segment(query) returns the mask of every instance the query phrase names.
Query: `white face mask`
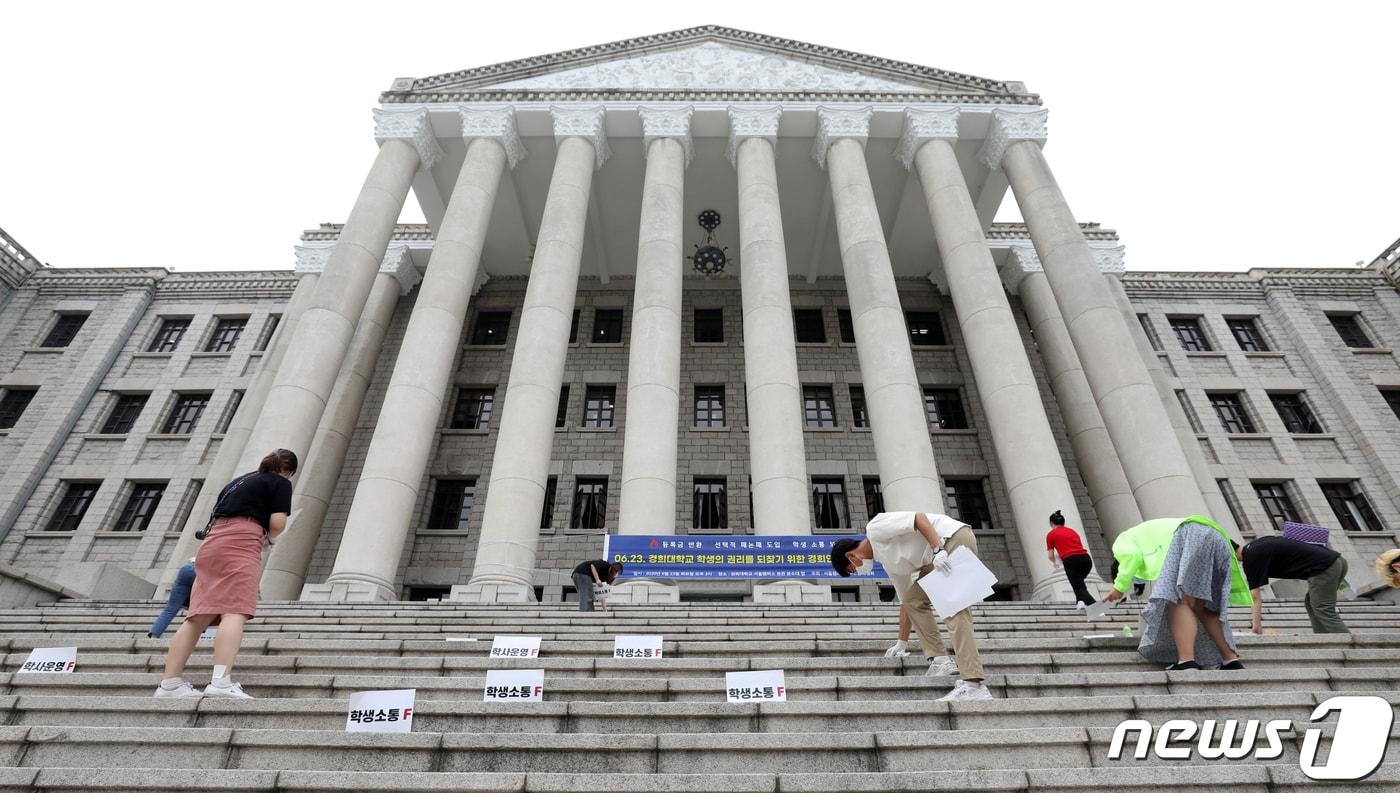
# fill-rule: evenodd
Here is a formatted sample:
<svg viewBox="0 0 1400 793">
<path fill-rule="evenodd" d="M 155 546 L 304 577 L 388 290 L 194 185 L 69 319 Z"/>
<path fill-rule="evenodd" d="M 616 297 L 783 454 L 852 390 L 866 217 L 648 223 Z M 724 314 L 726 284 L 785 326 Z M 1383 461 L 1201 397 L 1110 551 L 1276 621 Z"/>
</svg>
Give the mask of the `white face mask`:
<svg viewBox="0 0 1400 793">
<path fill-rule="evenodd" d="M 873 572 L 874 562 L 872 559 L 863 559 L 859 565 L 854 568 L 854 574 L 861 575 L 865 575 Z"/>
</svg>

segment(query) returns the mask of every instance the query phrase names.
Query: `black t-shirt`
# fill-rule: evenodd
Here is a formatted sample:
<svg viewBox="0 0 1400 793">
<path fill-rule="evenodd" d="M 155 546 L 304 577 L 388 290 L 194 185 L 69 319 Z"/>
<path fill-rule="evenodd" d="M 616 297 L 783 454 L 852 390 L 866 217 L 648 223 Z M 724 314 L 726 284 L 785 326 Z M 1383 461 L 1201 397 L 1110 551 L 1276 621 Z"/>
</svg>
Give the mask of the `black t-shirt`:
<svg viewBox="0 0 1400 793">
<path fill-rule="evenodd" d="M 593 577 L 590 567 L 597 572 L 597 579 L 603 582 L 607 582 L 610 564 L 607 560 L 599 559 L 581 563 L 573 570 L 573 574 L 588 576 L 591 580 Z"/>
<path fill-rule="evenodd" d="M 1276 536 L 1258 538 L 1244 546 L 1242 567 L 1250 589 L 1257 589 L 1267 584 L 1270 579 L 1290 579 L 1305 580 L 1323 572 L 1333 564 L 1341 554 L 1325 547 Z"/>
<path fill-rule="evenodd" d="M 272 473 L 250 473 L 236 478 L 222 489 L 214 511 L 217 517 L 232 517 L 237 516 L 250 517 L 268 530 L 270 517 L 273 513 L 290 513 L 293 489 L 290 481 L 281 475 Z"/>
</svg>

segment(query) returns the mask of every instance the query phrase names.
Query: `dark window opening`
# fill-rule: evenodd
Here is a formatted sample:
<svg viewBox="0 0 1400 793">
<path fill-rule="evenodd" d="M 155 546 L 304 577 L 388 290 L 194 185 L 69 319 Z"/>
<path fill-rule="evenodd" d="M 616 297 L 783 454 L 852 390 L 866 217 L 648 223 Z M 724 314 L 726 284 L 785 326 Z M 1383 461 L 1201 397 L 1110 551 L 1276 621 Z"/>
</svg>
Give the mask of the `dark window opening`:
<svg viewBox="0 0 1400 793">
<path fill-rule="evenodd" d="M 479 311 L 472 332 L 470 344 L 480 346 L 501 346 L 506 344 L 511 315 L 511 311 Z"/>
<path fill-rule="evenodd" d="M 3 396 L 0 396 L 0 430 L 7 430 L 13 428 L 25 412 L 37 393 L 37 389 L 22 389 L 10 388 L 5 390 Z"/>
<path fill-rule="evenodd" d="M 1288 494 L 1283 483 L 1251 483 L 1264 510 L 1277 530 L 1281 530 L 1283 522 L 1301 522 L 1301 517 Z"/>
<path fill-rule="evenodd" d="M 804 415 L 806 427 L 837 427 L 833 390 L 830 386 L 803 386 Z"/>
<path fill-rule="evenodd" d="M 948 344 L 946 338 L 939 313 L 931 311 L 906 311 L 905 317 L 910 337 L 911 344 L 915 346 L 940 346 Z"/>
<path fill-rule="evenodd" d="M 839 339 L 841 343 L 850 344 L 856 343 L 853 322 L 853 316 L 850 309 L 838 308 L 837 312 Z"/>
<path fill-rule="evenodd" d="M 1300 393 L 1291 393 L 1287 394 L 1270 394 L 1270 399 L 1279 415 L 1289 432 L 1295 434 L 1315 434 L 1322 433 L 1323 429 Z"/>
<path fill-rule="evenodd" d="M 615 394 L 616 390 L 614 386 L 587 386 L 585 394 L 584 414 L 582 426 L 588 428 L 601 428 L 614 426 Z"/>
<path fill-rule="evenodd" d="M 1197 317 L 1173 317 L 1168 320 L 1171 327 L 1183 349 L 1190 352 L 1203 352 L 1213 350 Z"/>
<path fill-rule="evenodd" d="M 540 527 L 542 529 L 552 529 L 557 489 L 558 477 L 554 476 L 549 476 L 546 483 Z"/>
<path fill-rule="evenodd" d="M 426 529 L 437 531 L 467 531 L 474 501 L 475 479 L 440 479 L 435 482 L 434 495 Z"/>
<path fill-rule="evenodd" d="M 1381 531 L 1385 528 L 1380 522 L 1357 482 L 1319 482 L 1320 487 L 1340 525 L 1346 531 Z"/>
<path fill-rule="evenodd" d="M 693 333 L 694 341 L 698 343 L 722 343 L 724 339 L 723 318 L 723 310 L 718 308 L 705 309 L 697 308 L 694 312 L 694 326 Z"/>
<path fill-rule="evenodd" d="M 211 395 L 207 393 L 186 393 L 177 395 L 175 403 L 162 429 L 163 434 L 189 434 L 193 433 L 200 419 L 210 400 Z"/>
<path fill-rule="evenodd" d="M 570 526 L 574 529 L 605 529 L 607 510 L 607 478 L 577 477 Z"/>
<path fill-rule="evenodd" d="M 1243 352 L 1262 352 L 1269 351 L 1269 347 L 1254 318 L 1246 317 L 1242 318 L 1227 318 L 1226 323 L 1239 347 Z"/>
<path fill-rule="evenodd" d="M 147 349 L 148 352 L 173 352 L 178 346 L 189 327 L 191 320 L 187 318 L 164 318 L 156 333 Z"/>
<path fill-rule="evenodd" d="M 849 513 L 843 480 L 839 478 L 814 477 L 811 481 L 813 497 L 813 510 L 816 527 L 822 529 L 850 529 Z"/>
<path fill-rule="evenodd" d="M 945 481 L 945 498 L 947 505 L 948 515 L 968 525 L 975 531 L 989 530 L 992 526 L 990 511 L 981 479 L 954 479 Z"/>
<path fill-rule="evenodd" d="M 46 526 L 45 531 L 63 532 L 75 530 L 81 522 L 99 488 L 99 483 L 85 482 L 68 482 L 65 486 L 64 493 L 55 512 Z"/>
<path fill-rule="evenodd" d="M 853 426 L 857 428 L 869 428 L 868 414 L 863 385 L 851 385 L 849 391 L 852 407 Z"/>
<path fill-rule="evenodd" d="M 406 586 L 405 600 L 419 602 L 431 600 L 440 600 L 449 596 L 451 591 L 451 586 L 419 585 Z"/>
<path fill-rule="evenodd" d="M 112 410 L 100 431 L 103 434 L 126 434 L 130 432 L 148 400 L 150 394 L 119 394 Z"/>
<path fill-rule="evenodd" d="M 449 425 L 451 429 L 489 430 L 493 412 L 495 390 L 491 388 L 460 388 L 458 393 Z"/>
<path fill-rule="evenodd" d="M 623 309 L 605 309 L 599 308 L 595 310 L 592 336 L 591 341 L 596 344 L 606 344 L 621 343 L 623 327 Z"/>
<path fill-rule="evenodd" d="M 569 396 L 569 385 L 562 385 L 560 392 L 557 410 L 555 428 L 562 428 L 566 427 Z"/>
<path fill-rule="evenodd" d="M 832 597 L 832 602 L 841 602 L 850 603 L 859 602 L 859 587 L 834 587 L 831 589 Z"/>
<path fill-rule="evenodd" d="M 1247 434 L 1257 432 L 1245 408 L 1239 393 L 1231 393 L 1208 393 L 1207 396 L 1223 428 L 1227 433 L 1238 434 Z"/>
<path fill-rule="evenodd" d="M 577 343 L 581 314 L 581 309 L 575 308 L 572 313 L 569 337 L 569 343 L 573 344 Z"/>
<path fill-rule="evenodd" d="M 795 339 L 796 343 L 826 343 L 824 322 L 821 309 L 800 309 L 793 309 Z"/>
<path fill-rule="evenodd" d="M 215 329 L 206 346 L 205 352 L 226 353 L 234 350 L 246 325 L 246 318 L 223 318 L 218 320 Z"/>
<path fill-rule="evenodd" d="M 967 429 L 969 425 L 958 388 L 924 388 L 924 399 L 926 414 L 931 427 L 935 429 Z"/>
<path fill-rule="evenodd" d="M 705 428 L 720 428 L 726 426 L 725 405 L 725 390 L 723 385 L 696 385 L 694 392 L 694 426 Z"/>
<path fill-rule="evenodd" d="M 116 532 L 144 532 L 149 526 L 160 503 L 166 488 L 166 483 L 139 483 L 134 486 L 125 506 L 114 528 Z"/>
<path fill-rule="evenodd" d="M 1328 315 L 1329 320 L 1347 347 L 1352 348 L 1365 349 L 1374 348 L 1374 344 L 1365 331 L 1357 314 L 1343 314 L 1341 315 Z"/>
<path fill-rule="evenodd" d="M 867 511 L 867 520 L 872 519 L 877 515 L 884 512 L 884 506 L 881 482 L 878 477 L 865 477 L 862 482 Z"/>
<path fill-rule="evenodd" d="M 697 478 L 693 481 L 693 507 L 692 524 L 695 529 L 724 529 L 728 527 L 727 508 L 727 486 L 725 478 Z"/>
<path fill-rule="evenodd" d="M 46 348 L 65 348 L 69 346 L 83 326 L 88 314 L 60 314 L 40 346 Z"/>
</svg>

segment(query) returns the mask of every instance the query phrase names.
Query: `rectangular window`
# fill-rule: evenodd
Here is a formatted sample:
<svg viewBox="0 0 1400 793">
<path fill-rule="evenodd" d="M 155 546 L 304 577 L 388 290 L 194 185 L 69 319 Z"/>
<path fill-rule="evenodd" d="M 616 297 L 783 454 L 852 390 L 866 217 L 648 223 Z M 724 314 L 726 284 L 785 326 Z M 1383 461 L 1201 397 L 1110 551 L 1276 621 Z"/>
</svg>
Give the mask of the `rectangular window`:
<svg viewBox="0 0 1400 793">
<path fill-rule="evenodd" d="M 1225 432 L 1236 434 L 1244 434 L 1257 432 L 1244 406 L 1241 396 L 1237 391 L 1228 393 L 1207 393 L 1208 398 Z"/>
<path fill-rule="evenodd" d="M 833 390 L 830 386 L 803 386 L 803 392 L 805 425 L 809 427 L 837 427 L 835 412 Z"/>
<path fill-rule="evenodd" d="M 176 395 L 175 403 L 162 429 L 164 434 L 190 434 L 194 431 L 203 412 L 207 408 L 211 395 L 207 393 L 185 393 Z"/>
<path fill-rule="evenodd" d="M 949 515 L 980 532 L 991 528 L 991 515 L 981 479 L 955 479 L 945 481 L 945 498 Z"/>
<path fill-rule="evenodd" d="M 583 422 L 582 426 L 588 428 L 614 427 L 614 403 L 616 390 L 614 386 L 597 386 L 591 385 L 586 388 Z"/>
<path fill-rule="evenodd" d="M 215 329 L 206 346 L 204 352 L 211 352 L 224 353 L 233 351 L 246 325 L 246 318 L 222 318 L 217 321 Z"/>
<path fill-rule="evenodd" d="M 824 322 L 821 309 L 811 308 L 793 309 L 795 339 L 797 343 L 826 343 Z"/>
<path fill-rule="evenodd" d="M 1305 401 L 1301 393 L 1275 393 L 1269 395 L 1272 403 L 1289 432 L 1295 434 L 1315 434 L 1322 433 L 1323 429 Z"/>
<path fill-rule="evenodd" d="M 947 344 L 946 338 L 939 313 L 932 311 L 905 311 L 905 317 L 910 337 L 911 344 L 915 346 L 939 346 Z"/>
<path fill-rule="evenodd" d="M 726 427 L 725 406 L 725 390 L 723 385 L 696 385 L 694 393 L 694 427 Z"/>
<path fill-rule="evenodd" d="M 161 324 L 147 349 L 148 352 L 173 352 L 178 346 L 189 327 L 191 320 L 187 318 L 163 318 Z"/>
<path fill-rule="evenodd" d="M 1243 352 L 1262 352 L 1269 351 L 1269 347 L 1258 326 L 1256 318 L 1251 317 L 1241 317 L 1237 318 L 1227 318 L 1226 323 L 1239 347 Z"/>
<path fill-rule="evenodd" d="M 1269 516 L 1276 530 L 1281 530 L 1282 523 L 1287 521 L 1296 522 L 1302 522 L 1301 518 L 1289 496 L 1283 483 L 1264 483 L 1254 482 L 1252 485 L 1265 513 Z"/>
<path fill-rule="evenodd" d="M 591 339 L 592 343 L 599 344 L 613 344 L 622 342 L 623 322 L 623 310 L 597 308 L 594 315 L 593 332 Z"/>
<path fill-rule="evenodd" d="M 100 431 L 103 434 L 125 434 L 129 433 L 148 400 L 150 394 L 120 394 Z"/>
<path fill-rule="evenodd" d="M 255 346 L 255 351 L 266 351 L 280 323 L 281 314 L 271 314 L 265 323 L 263 329 Z"/>
<path fill-rule="evenodd" d="M 863 385 L 850 385 L 849 391 L 852 407 L 853 426 L 859 428 L 869 428 L 868 414 Z"/>
<path fill-rule="evenodd" d="M 83 326 L 88 315 L 84 313 L 67 313 L 58 315 L 57 319 L 40 346 L 46 348 L 66 348 L 71 343 Z"/>
<path fill-rule="evenodd" d="M 693 331 L 694 341 L 698 343 L 722 343 L 724 339 L 723 318 L 723 310 L 719 308 L 695 308 L 694 313 L 694 327 Z"/>
<path fill-rule="evenodd" d="M 554 476 L 548 476 L 546 484 L 540 526 L 541 529 L 552 529 L 553 517 L 557 490 L 558 477 Z"/>
<path fill-rule="evenodd" d="M 881 483 L 878 477 L 865 477 L 862 481 L 864 494 L 867 510 L 867 520 L 872 519 L 877 515 L 884 512 L 884 507 Z"/>
<path fill-rule="evenodd" d="M 1380 522 L 1357 482 L 1318 482 L 1342 529 L 1346 531 L 1381 531 L 1385 528 Z"/>
<path fill-rule="evenodd" d="M 924 400 L 927 417 L 931 427 L 935 429 L 967 429 L 969 425 L 958 388 L 924 388 Z"/>
<path fill-rule="evenodd" d="M 850 309 L 842 308 L 837 308 L 837 313 L 839 337 L 841 343 L 847 344 L 851 344 L 855 343 L 855 336 L 853 322 L 853 317 Z"/>
<path fill-rule="evenodd" d="M 1358 314 L 1329 314 L 1328 318 L 1342 340 L 1350 348 L 1370 349 L 1375 346 L 1367 334 L 1360 321 Z"/>
<path fill-rule="evenodd" d="M 166 483 L 137 483 L 133 487 L 126 504 L 113 530 L 121 532 L 145 532 L 149 526 L 166 488 Z"/>
<path fill-rule="evenodd" d="M 567 421 L 567 413 L 569 397 L 569 385 L 562 385 L 561 387 L 556 416 L 555 428 L 565 428 Z"/>
<path fill-rule="evenodd" d="M 726 480 L 722 478 L 697 478 L 693 481 L 693 528 L 698 529 L 724 529 L 728 527 L 727 510 L 727 491 Z"/>
<path fill-rule="evenodd" d="M 1191 405 L 1189 398 L 1184 390 L 1177 390 L 1175 393 L 1181 408 L 1187 419 L 1189 424 L 1194 432 L 1199 434 L 1204 432 L 1198 417 Z"/>
<path fill-rule="evenodd" d="M 573 344 L 577 343 L 581 314 L 581 309 L 575 308 L 572 313 L 569 339 L 569 343 Z"/>
<path fill-rule="evenodd" d="M 574 529 L 605 529 L 607 510 L 607 478 L 577 477 L 570 526 Z"/>
<path fill-rule="evenodd" d="M 1387 389 L 1383 388 L 1379 391 L 1385 401 L 1395 415 L 1397 419 L 1400 419 L 1400 389 Z"/>
<path fill-rule="evenodd" d="M 470 344 L 477 346 L 502 346 L 506 344 L 511 315 L 511 311 L 479 311 L 472 332 Z"/>
<path fill-rule="evenodd" d="M 467 531 L 469 527 L 469 520 L 474 500 L 475 479 L 440 479 L 436 480 L 433 500 L 426 529 L 437 531 Z"/>
<path fill-rule="evenodd" d="M 7 388 L 0 398 L 0 430 L 7 430 L 13 428 L 22 416 L 37 393 L 37 389 L 29 389 Z"/>
<path fill-rule="evenodd" d="M 1198 317 L 1174 317 L 1168 319 L 1172 329 L 1183 349 L 1189 352 L 1198 352 L 1211 351 L 1212 348 L 1201 325 Z"/>
<path fill-rule="evenodd" d="M 231 396 L 229 402 L 219 423 L 215 430 L 215 434 L 222 434 L 227 432 L 237 412 L 245 393 L 243 390 L 235 390 Z"/>
<path fill-rule="evenodd" d="M 449 425 L 451 429 L 489 430 L 493 410 L 495 389 L 490 388 L 460 388 L 458 393 Z"/>
<path fill-rule="evenodd" d="M 1163 349 L 1159 338 L 1148 314 L 1138 314 L 1137 316 L 1143 331 L 1147 338 L 1152 349 L 1158 351 Z"/>
<path fill-rule="evenodd" d="M 78 527 L 97 492 L 100 483 L 90 482 L 66 482 L 63 495 L 54 514 L 46 526 L 45 531 L 73 531 Z"/>
<path fill-rule="evenodd" d="M 850 529 L 849 511 L 844 490 L 844 481 L 840 478 L 815 477 L 811 479 L 813 498 L 813 511 L 816 527 L 820 529 Z"/>
</svg>

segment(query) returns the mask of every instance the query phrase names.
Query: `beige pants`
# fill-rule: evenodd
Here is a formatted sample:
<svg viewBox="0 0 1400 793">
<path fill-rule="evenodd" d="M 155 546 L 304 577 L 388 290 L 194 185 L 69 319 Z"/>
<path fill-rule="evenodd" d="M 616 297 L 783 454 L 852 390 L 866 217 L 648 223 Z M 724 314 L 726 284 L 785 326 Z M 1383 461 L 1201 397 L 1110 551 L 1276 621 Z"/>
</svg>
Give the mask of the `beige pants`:
<svg viewBox="0 0 1400 793">
<path fill-rule="evenodd" d="M 952 640 L 953 650 L 949 651 L 938 630 L 934 613 L 927 595 L 921 586 L 914 582 L 908 590 L 904 607 L 912 625 L 918 634 L 924 654 L 930 658 L 940 655 L 956 655 L 960 678 L 976 680 L 982 679 L 984 675 L 976 642 L 971 610 L 965 609 L 943 621 Z M 962 546 L 975 554 L 977 550 L 976 540 L 971 528 L 963 528 L 944 539 L 944 547 L 949 554 Z M 922 567 L 916 577 L 920 579 L 932 571 L 932 564 Z"/>
</svg>

